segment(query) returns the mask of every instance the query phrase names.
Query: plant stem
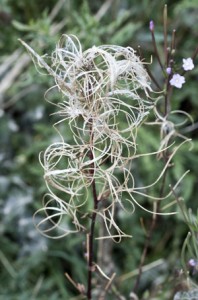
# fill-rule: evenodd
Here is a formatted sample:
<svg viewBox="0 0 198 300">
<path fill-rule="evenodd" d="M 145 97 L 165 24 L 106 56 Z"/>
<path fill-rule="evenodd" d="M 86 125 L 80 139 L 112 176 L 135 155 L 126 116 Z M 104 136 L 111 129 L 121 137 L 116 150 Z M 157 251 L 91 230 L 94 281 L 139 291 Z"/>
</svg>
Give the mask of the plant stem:
<svg viewBox="0 0 198 300">
<path fill-rule="evenodd" d="M 93 200 L 93 211 L 91 217 L 91 222 L 90 231 L 88 235 L 88 273 L 87 292 L 87 299 L 90 300 L 92 299 L 92 275 L 94 271 L 93 261 L 94 255 L 94 240 L 95 222 L 97 213 L 98 203 L 97 196 L 96 185 L 94 177 L 94 162 L 93 162 L 90 169 L 90 173 L 92 182 L 91 184 L 92 188 Z M 90 126 L 90 142 L 91 148 L 89 154 L 89 159 L 92 161 L 94 159 L 92 146 L 93 144 L 93 138 L 92 125 L 92 121 L 91 119 Z"/>
<path fill-rule="evenodd" d="M 153 82 L 155 84 L 159 91 L 163 90 L 162 89 L 156 79 L 153 75 L 148 66 L 146 65 L 148 64 L 145 64 L 145 68 L 146 70 Z M 141 59 L 142 61 L 143 59 L 142 51 L 139 45 L 138 47 L 138 52 Z"/>
<path fill-rule="evenodd" d="M 168 58 L 167 43 L 167 5 L 164 6 L 163 18 L 164 22 L 163 21 L 164 31 L 164 51 L 165 63 L 167 66 Z"/>
<path fill-rule="evenodd" d="M 155 203 L 155 207 L 154 212 L 152 216 L 152 219 L 149 230 L 147 232 L 143 250 L 140 261 L 139 269 L 138 274 L 133 290 L 136 293 L 139 287 L 140 281 L 142 275 L 143 269 L 143 267 L 147 254 L 151 241 L 152 235 L 156 226 L 157 220 L 157 214 L 155 214 L 159 211 L 160 207 L 160 202 L 156 202 L 158 203 Z M 164 192 L 166 177 L 167 179 L 167 170 L 166 168 L 162 181 L 162 183 L 160 191 L 160 197 L 162 197 Z"/>
<path fill-rule="evenodd" d="M 134 287 L 133 291 L 136 292 L 138 289 L 140 282 L 140 281 L 142 274 L 142 270 L 151 241 L 152 235 L 156 226 L 157 221 L 157 217 L 156 213 L 159 211 L 160 207 L 160 202 L 157 202 L 154 213 L 153 214 L 152 219 L 149 230 L 148 231 L 146 235 L 146 237 L 143 250 L 140 261 L 139 270 L 139 271 Z M 168 115 L 171 108 L 169 99 L 171 91 L 168 89 L 169 85 L 167 80 L 166 85 L 166 89 L 165 100 L 164 98 L 165 106 L 164 111 L 165 111 L 164 115 L 166 116 Z M 163 177 L 162 178 L 162 182 L 159 194 L 160 198 L 163 197 L 165 187 L 165 183 L 167 178 L 168 172 L 168 168 L 167 168 L 164 173 Z M 164 161 L 166 165 L 167 162 L 167 154 L 165 149 Z"/>
<path fill-rule="evenodd" d="M 143 251 L 141 256 L 139 268 L 138 273 L 137 280 L 136 278 L 135 284 L 133 290 L 136 293 L 139 287 L 141 276 L 142 276 L 143 266 L 147 255 L 148 249 L 150 245 L 152 234 L 154 230 L 156 223 L 156 215 L 157 214 L 153 213 L 152 220 L 149 230 L 147 232 L 145 241 Z M 158 201 L 156 211 L 158 210 L 159 203 Z"/>
<path fill-rule="evenodd" d="M 96 186 L 95 181 L 94 179 L 92 183 L 92 188 L 94 203 L 94 210 L 91 217 L 91 223 L 90 232 L 88 236 L 88 248 L 89 246 L 88 253 L 88 280 L 87 295 L 87 299 L 92 299 L 92 276 L 94 269 L 93 270 L 93 265 L 94 243 L 94 236 L 95 222 L 97 213 L 96 212 L 98 205 L 96 190 Z"/>
<path fill-rule="evenodd" d="M 159 64 L 162 70 L 162 72 L 164 72 L 164 68 L 161 61 L 157 47 L 155 38 L 154 31 L 151 31 L 152 41 L 154 49 L 155 54 Z"/>
</svg>

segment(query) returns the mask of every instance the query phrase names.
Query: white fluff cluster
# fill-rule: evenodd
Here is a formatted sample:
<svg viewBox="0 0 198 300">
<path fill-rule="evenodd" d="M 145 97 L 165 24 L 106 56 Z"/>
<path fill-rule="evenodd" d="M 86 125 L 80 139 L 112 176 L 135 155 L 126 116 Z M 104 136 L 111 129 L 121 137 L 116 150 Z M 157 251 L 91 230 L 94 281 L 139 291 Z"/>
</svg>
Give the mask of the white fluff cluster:
<svg viewBox="0 0 198 300">
<path fill-rule="evenodd" d="M 136 189 L 134 179 L 131 173 L 131 161 L 136 155 L 136 140 L 137 128 L 153 106 L 152 102 L 148 99 L 148 93 L 151 89 L 149 77 L 140 59 L 132 48 L 112 45 L 95 46 L 83 52 L 79 40 L 74 36 L 63 35 L 51 57 L 53 65 L 46 64 L 45 60 L 26 44 L 22 42 L 31 53 L 36 63 L 47 70 L 55 79 L 55 86 L 61 92 L 63 96 L 57 105 L 58 109 L 56 113 L 60 118 L 56 125 L 65 122 L 69 125 L 73 135 L 73 145 L 65 143 L 63 137 L 61 142 L 50 145 L 39 159 L 44 169 L 44 176 L 49 192 L 44 198 L 43 207 L 37 213 L 44 212 L 45 216 L 36 226 L 43 234 L 54 237 L 54 229 L 56 229 L 56 237 L 61 237 L 73 232 L 86 230 L 86 222 L 83 220 L 93 212 L 93 205 L 89 202 L 92 183 L 96 184 L 98 205 L 97 213 L 103 220 L 106 226 L 108 236 L 119 241 L 122 236 L 127 236 L 117 225 L 115 221 L 115 212 L 118 206 L 127 210 L 134 211 L 134 203 L 141 206 L 135 199 L 134 194 L 141 194 L 141 188 Z"/>
<path fill-rule="evenodd" d="M 59 109 L 58 113 L 62 121 L 68 120 L 71 127 L 79 129 L 79 117 L 83 117 L 82 131 L 87 130 L 88 126 L 84 126 L 89 124 L 91 120 L 95 141 L 103 136 L 111 138 L 115 136 L 123 141 L 123 133 L 130 132 L 139 125 L 152 106 L 150 102 L 143 99 L 138 93 L 141 88 L 145 92 L 145 96 L 148 96 L 148 90 L 150 90 L 150 81 L 147 73 L 141 61 L 132 48 L 128 47 L 126 48 L 112 45 L 95 46 L 83 52 L 80 43 L 76 37 L 64 35 L 57 46 L 55 51 L 52 56 L 52 65 L 54 69 L 54 77 L 56 82 L 56 86 L 64 95 L 64 100 L 58 104 Z M 127 126 L 121 130 L 118 125 L 118 119 L 126 120 Z"/>
</svg>

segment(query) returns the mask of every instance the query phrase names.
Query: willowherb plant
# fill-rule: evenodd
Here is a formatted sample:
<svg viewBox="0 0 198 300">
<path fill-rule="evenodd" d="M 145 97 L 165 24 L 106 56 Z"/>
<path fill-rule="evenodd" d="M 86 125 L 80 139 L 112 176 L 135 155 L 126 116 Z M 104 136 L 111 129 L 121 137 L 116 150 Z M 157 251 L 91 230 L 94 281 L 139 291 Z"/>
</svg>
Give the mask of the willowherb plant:
<svg viewBox="0 0 198 300">
<path fill-rule="evenodd" d="M 76 37 L 64 35 L 61 39 L 51 57 L 52 61 L 51 67 L 46 64 L 42 57 L 38 56 L 29 46 L 22 42 L 33 56 L 34 60 L 40 66 L 45 68 L 54 77 L 56 84 L 53 88 L 57 88 L 63 95 L 63 99 L 57 104 L 58 110 L 56 114 L 61 118 L 55 125 L 67 121 L 73 134 L 74 145 L 66 144 L 63 137 L 61 142 L 50 145 L 40 159 L 45 172 L 44 177 L 50 193 L 45 197 L 44 211 L 54 211 L 54 214 L 48 212 L 46 219 L 37 225 L 39 230 L 45 222 L 49 223 L 56 215 L 61 217 L 68 215 L 72 220 L 73 230 L 69 227 L 61 227 L 60 222 L 52 223 L 52 229 L 41 229 L 44 234 L 50 235 L 57 226 L 61 237 L 73 231 L 86 230 L 80 222 L 78 216 L 83 210 L 88 198 L 89 189 L 93 184 L 97 186 L 97 203 L 102 202 L 101 208 L 94 211 L 102 217 L 106 225 L 107 231 L 112 238 L 120 238 L 124 233 L 119 229 L 114 220 L 115 205 L 119 205 L 124 208 L 124 200 L 121 195 L 129 190 L 128 182 L 130 182 L 130 192 L 134 181 L 128 165 L 130 161 L 136 154 L 136 136 L 138 127 L 154 104 L 148 98 L 148 93 L 151 89 L 149 77 L 142 63 L 133 49 L 129 47 L 125 48 L 120 46 L 106 45 L 97 47 L 95 46 L 83 52 L 80 43 Z M 57 196 L 54 190 L 58 190 L 66 194 L 67 201 L 63 200 Z M 116 174 L 118 170 L 122 170 L 124 178 L 121 183 Z M 133 212 L 135 199 L 129 194 L 129 200 Z M 126 120 L 126 125 L 120 124 L 121 119 Z M 145 98 L 138 91 L 143 90 Z M 67 167 L 60 169 L 61 164 Z M 117 234 L 111 233 L 113 228 Z M 104 163 L 110 160 L 110 164 Z"/>
<path fill-rule="evenodd" d="M 37 211 L 35 215 L 43 213 L 44 217 L 36 224 L 38 230 L 47 236 L 54 238 L 60 238 L 72 233 L 81 231 L 87 234 L 87 251 L 88 269 L 87 298 L 91 300 L 91 283 L 93 271 L 97 268 L 102 275 L 106 276 L 100 268 L 94 261 L 93 254 L 93 240 L 95 236 L 95 227 L 96 217 L 102 220 L 106 228 L 106 235 L 95 237 L 99 239 L 111 238 L 118 243 L 122 237 L 130 237 L 117 224 L 115 218 L 117 209 L 123 209 L 128 212 L 133 213 L 136 205 L 147 211 L 138 201 L 136 196 L 140 195 L 158 201 L 169 197 L 180 182 L 181 178 L 167 195 L 155 197 L 149 195 L 144 192 L 157 183 L 163 176 L 173 157 L 180 146 L 175 147 L 169 156 L 158 178 L 148 186 L 138 187 L 135 181 L 131 166 L 134 159 L 138 157 L 136 140 L 138 127 L 143 123 L 151 108 L 155 110 L 160 124 L 172 125 L 165 117 L 161 117 L 156 108 L 156 104 L 148 94 L 152 91 L 150 78 L 141 59 L 131 47 L 124 47 L 113 45 L 94 46 L 84 51 L 77 37 L 70 35 L 63 35 L 51 56 L 51 66 L 47 64 L 44 58 L 40 56 L 29 46 L 25 42 L 21 41 L 31 55 L 36 65 L 47 70 L 50 75 L 54 77 L 55 84 L 50 90 L 56 88 L 60 92 L 61 100 L 57 103 L 53 103 L 57 108 L 56 114 L 59 119 L 54 126 L 66 123 L 73 135 L 73 144 L 67 143 L 64 137 L 57 128 L 62 141 L 53 143 L 39 157 L 44 170 L 44 178 L 49 192 L 45 196 L 43 200 L 43 207 Z M 155 154 L 160 154 L 168 147 L 170 137 L 165 136 L 159 149 Z M 85 287 L 81 285 L 75 285 L 81 294 L 85 294 Z M 92 194 L 93 203 L 89 202 Z"/>
</svg>

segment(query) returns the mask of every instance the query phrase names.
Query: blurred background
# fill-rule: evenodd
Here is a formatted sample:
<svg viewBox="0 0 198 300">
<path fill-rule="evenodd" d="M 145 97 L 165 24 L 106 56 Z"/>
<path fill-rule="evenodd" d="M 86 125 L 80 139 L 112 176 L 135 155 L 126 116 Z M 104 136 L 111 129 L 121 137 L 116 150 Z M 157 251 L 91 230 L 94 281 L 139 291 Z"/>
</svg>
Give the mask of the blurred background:
<svg viewBox="0 0 198 300">
<path fill-rule="evenodd" d="M 78 282 L 86 284 L 86 265 L 83 251 L 84 235 L 72 235 L 60 240 L 50 240 L 39 234 L 33 224 L 32 217 L 34 213 L 42 204 L 42 197 L 47 192 L 43 179 L 43 171 L 37 156 L 55 139 L 57 133 L 53 129 L 53 107 L 44 100 L 44 93 L 53 83 L 52 78 L 38 73 L 30 57 L 25 51 L 18 40 L 20 38 L 26 41 L 40 54 L 51 53 L 62 33 L 77 35 L 84 48 L 101 44 L 118 44 L 124 46 L 130 46 L 136 49 L 140 45 L 144 56 L 149 63 L 153 50 L 149 28 L 149 21 L 154 19 L 156 36 L 160 53 L 163 48 L 163 4 L 168 3 L 168 20 L 169 32 L 176 28 L 177 61 L 181 63 L 183 58 L 192 56 L 198 44 L 198 6 L 196 0 L 171 1 L 127 0 L 85 0 L 33 0 L 0 0 L 0 300 L 46 300 L 79 299 L 78 294 L 63 274 L 67 272 Z M 182 290 L 182 279 L 176 275 L 181 266 L 180 258 L 182 245 L 188 231 L 188 227 L 183 220 L 182 214 L 176 216 L 160 217 L 152 237 L 146 261 L 138 292 L 141 299 L 171 299 L 180 284 Z M 186 206 L 192 209 L 196 217 L 198 198 L 198 103 L 197 90 L 198 70 L 196 67 L 187 77 L 185 87 L 181 90 L 174 90 L 172 105 L 174 109 L 183 110 L 193 116 L 194 125 L 188 124 L 183 129 L 183 134 L 193 139 L 193 147 L 190 152 L 188 147 L 182 147 L 174 160 L 175 166 L 172 176 L 177 179 L 187 170 L 191 171 L 184 179 L 180 187 L 180 194 L 185 200 Z M 116 285 L 119 293 L 129 299 L 129 294 L 133 289 L 145 240 L 145 233 L 139 220 L 144 219 L 144 224 L 149 227 L 152 217 L 138 208 L 132 216 L 121 214 L 119 221 L 122 225 L 123 230 L 133 235 L 133 239 L 126 239 L 120 244 L 109 244 L 106 250 L 106 259 L 112 266 L 117 275 Z M 142 152 L 156 151 L 159 146 L 160 128 L 152 128 L 148 130 L 143 127 L 139 133 L 139 143 Z M 158 171 L 153 157 L 147 158 L 137 165 L 136 176 L 140 183 L 156 178 Z M 151 67 L 159 79 L 157 64 L 155 58 Z M 109 295 L 109 299 L 120 299 L 121 296 Z M 151 204 L 144 200 L 143 204 L 150 208 Z M 158 193 L 158 188 L 153 188 L 153 194 Z"/>
</svg>

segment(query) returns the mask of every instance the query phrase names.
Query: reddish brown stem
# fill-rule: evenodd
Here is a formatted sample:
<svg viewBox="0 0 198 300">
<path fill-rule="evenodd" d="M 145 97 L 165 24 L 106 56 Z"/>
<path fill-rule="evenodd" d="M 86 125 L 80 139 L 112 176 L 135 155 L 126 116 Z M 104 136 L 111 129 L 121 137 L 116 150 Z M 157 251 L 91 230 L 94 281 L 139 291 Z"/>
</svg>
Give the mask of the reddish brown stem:
<svg viewBox="0 0 198 300">
<path fill-rule="evenodd" d="M 142 274 L 142 270 L 147 254 L 151 241 L 152 235 L 156 225 L 157 219 L 157 215 L 154 213 L 152 217 L 152 221 L 151 222 L 150 227 L 147 233 L 144 245 L 144 248 L 141 257 L 140 262 L 138 275 L 134 286 L 133 291 L 136 293 L 139 287 L 140 281 Z M 160 192 L 160 197 L 162 197 L 164 192 L 166 178 L 167 176 L 167 168 L 166 170 L 163 177 Z M 158 202 L 156 208 L 156 214 L 159 210 L 160 206 L 160 202 Z"/>
<path fill-rule="evenodd" d="M 94 240 L 95 222 L 97 213 L 96 212 L 98 205 L 97 197 L 95 180 L 93 179 L 92 185 L 92 189 L 94 202 L 94 210 L 91 217 L 91 225 L 90 232 L 88 236 L 88 248 L 89 246 L 88 253 L 88 278 L 87 295 L 87 299 L 91 300 L 92 298 L 92 276 L 94 269 L 93 265 L 94 257 Z"/>
<path fill-rule="evenodd" d="M 164 72 L 164 68 L 161 61 L 157 47 L 157 44 L 156 43 L 154 31 L 151 31 L 152 39 L 152 41 L 154 49 L 155 54 L 159 64 L 163 72 Z"/>
<path fill-rule="evenodd" d="M 93 198 L 93 211 L 91 217 L 91 222 L 90 231 L 88 235 L 88 272 L 87 291 L 87 299 L 90 300 L 92 299 L 92 277 L 94 270 L 93 262 L 94 260 L 94 242 L 95 222 L 97 213 L 98 203 L 97 196 L 96 185 L 94 177 L 94 161 L 91 165 L 90 172 L 92 183 L 91 183 Z M 94 136 L 92 130 L 92 119 L 90 122 L 90 142 L 91 148 L 90 146 L 89 158 L 92 162 L 94 158 L 93 153 L 93 148 L 92 148 Z"/>
</svg>

